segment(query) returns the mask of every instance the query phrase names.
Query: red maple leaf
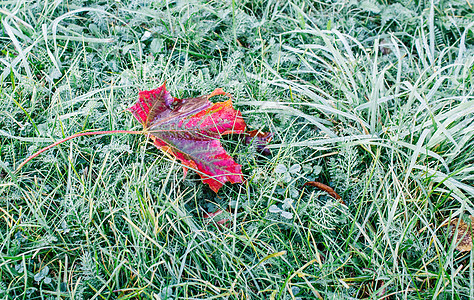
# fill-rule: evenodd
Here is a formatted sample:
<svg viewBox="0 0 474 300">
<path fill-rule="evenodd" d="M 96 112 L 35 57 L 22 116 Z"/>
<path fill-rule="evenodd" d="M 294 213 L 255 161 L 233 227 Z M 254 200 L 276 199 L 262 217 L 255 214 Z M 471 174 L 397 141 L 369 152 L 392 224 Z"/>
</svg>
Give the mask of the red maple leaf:
<svg viewBox="0 0 474 300">
<path fill-rule="evenodd" d="M 179 99 L 171 96 L 164 85 L 154 90 L 140 92 L 138 102 L 129 109 L 132 113 L 144 126 L 144 131 L 154 142 L 155 146 L 179 159 L 185 167 L 185 175 L 188 167 L 197 171 L 204 182 L 208 184 L 213 191 L 217 192 L 225 182 L 238 183 L 242 182 L 241 165 L 237 164 L 225 151 L 219 140 L 222 135 L 229 134 L 239 134 L 245 131 L 246 125 L 239 111 L 233 109 L 231 98 L 225 102 L 211 103 L 208 98 L 218 95 L 231 96 L 220 89 L 214 90 L 211 94 L 193 98 Z"/>
</svg>

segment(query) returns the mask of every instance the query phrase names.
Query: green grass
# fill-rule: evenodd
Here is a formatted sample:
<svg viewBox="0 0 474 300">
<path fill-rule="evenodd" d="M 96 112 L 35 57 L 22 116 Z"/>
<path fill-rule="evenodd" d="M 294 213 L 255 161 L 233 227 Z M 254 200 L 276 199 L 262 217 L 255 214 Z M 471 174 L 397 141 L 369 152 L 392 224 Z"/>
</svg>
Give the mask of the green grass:
<svg viewBox="0 0 474 300">
<path fill-rule="evenodd" d="M 447 226 L 452 218 L 468 219 L 474 212 L 474 16 L 471 0 L 420 1 L 410 0 L 388 1 L 114 1 L 0 1 L 0 298 L 5 299 L 434 299 L 474 299 L 474 252 L 459 252 Z M 191 170 L 185 179 L 180 164 L 156 149 L 144 136 L 120 135 L 80 137 L 47 151 L 16 172 L 18 165 L 35 151 L 65 137 L 91 130 L 140 130 L 141 126 L 126 109 L 136 101 L 138 91 L 155 88 L 164 82 L 175 97 L 205 95 L 219 86 L 234 96 L 234 106 L 241 110 L 249 128 L 273 132 L 272 155 L 264 156 L 234 137 L 224 139 L 224 146 L 243 167 L 246 184 L 225 185 L 216 196 Z M 314 188 L 302 187 L 310 179 L 330 185 L 342 196 L 345 205 Z M 230 227 L 220 226 L 202 216 L 218 209 L 229 209 Z"/>
</svg>

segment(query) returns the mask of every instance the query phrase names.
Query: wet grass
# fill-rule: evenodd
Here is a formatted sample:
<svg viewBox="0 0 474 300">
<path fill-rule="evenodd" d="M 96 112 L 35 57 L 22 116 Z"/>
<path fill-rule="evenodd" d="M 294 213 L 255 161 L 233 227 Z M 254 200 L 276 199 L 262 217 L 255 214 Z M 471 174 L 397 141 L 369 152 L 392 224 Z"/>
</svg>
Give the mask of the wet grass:
<svg viewBox="0 0 474 300">
<path fill-rule="evenodd" d="M 312 1 L 209 1 L 104 2 L 88 1 L 53 2 L 1 1 L 0 65 L 0 296 L 4 299 L 115 299 L 470 299 L 474 297 L 473 252 L 459 252 L 447 226 L 454 217 L 468 220 L 473 213 L 474 58 L 472 11 L 468 1 L 405 1 L 326 4 Z M 155 88 L 164 82 L 175 97 L 199 96 L 220 87 L 234 95 L 234 106 L 241 110 L 249 128 L 274 133 L 268 157 L 233 136 L 224 140 L 224 147 L 243 167 L 245 184 L 224 186 L 216 196 L 191 170 L 185 179 L 180 164 L 157 149 L 143 136 L 121 135 L 79 137 L 46 152 L 15 172 L 22 161 L 41 148 L 73 134 L 96 130 L 141 130 L 141 126 L 126 109 L 136 101 L 138 91 Z M 330 185 L 342 198 L 342 202 L 315 188 L 302 186 L 309 180 Z M 204 218 L 206 212 L 227 211 L 213 219 Z M 228 227 L 217 225 L 219 217 L 231 220 Z"/>
</svg>

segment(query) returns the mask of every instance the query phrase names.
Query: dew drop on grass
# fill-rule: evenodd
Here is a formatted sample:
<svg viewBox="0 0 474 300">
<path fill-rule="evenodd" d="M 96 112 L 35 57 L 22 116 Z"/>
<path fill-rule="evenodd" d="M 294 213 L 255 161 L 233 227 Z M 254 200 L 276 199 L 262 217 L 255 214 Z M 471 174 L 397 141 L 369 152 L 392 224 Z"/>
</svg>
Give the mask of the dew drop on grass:
<svg viewBox="0 0 474 300">
<path fill-rule="evenodd" d="M 301 166 L 299 164 L 295 164 L 291 166 L 289 170 L 290 173 L 295 174 L 299 173 L 301 169 Z"/>
<path fill-rule="evenodd" d="M 322 167 L 320 166 L 315 166 L 313 169 L 313 175 L 319 175 L 322 170 Z"/>
<path fill-rule="evenodd" d="M 269 212 L 274 213 L 279 213 L 283 211 L 279 208 L 279 207 L 275 205 L 271 205 L 269 208 Z"/>
<path fill-rule="evenodd" d="M 150 33 L 152 32 L 146 31 L 145 32 L 141 38 L 141 42 L 142 41 L 146 40 L 151 37 L 152 34 Z"/>
<path fill-rule="evenodd" d="M 293 205 L 294 200 L 290 198 L 286 198 L 283 202 L 282 208 L 285 209 L 291 208 Z"/>
<path fill-rule="evenodd" d="M 281 216 L 287 219 L 293 219 L 293 213 L 284 211 L 282 211 L 281 214 Z"/>
<path fill-rule="evenodd" d="M 292 178 L 290 174 L 291 173 L 285 172 L 282 178 L 283 182 L 287 183 L 291 182 Z"/>
<path fill-rule="evenodd" d="M 275 173 L 279 174 L 286 173 L 287 171 L 287 170 L 286 166 L 282 164 L 278 164 L 275 168 Z"/>
</svg>

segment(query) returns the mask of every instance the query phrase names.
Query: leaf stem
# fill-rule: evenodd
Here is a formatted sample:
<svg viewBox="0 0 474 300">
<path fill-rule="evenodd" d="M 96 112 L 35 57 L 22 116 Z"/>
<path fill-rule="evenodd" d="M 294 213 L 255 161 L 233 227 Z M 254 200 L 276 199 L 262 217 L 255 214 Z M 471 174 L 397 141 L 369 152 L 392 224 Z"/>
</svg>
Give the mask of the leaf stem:
<svg viewBox="0 0 474 300">
<path fill-rule="evenodd" d="M 140 131 L 118 130 L 113 130 L 111 131 L 104 131 L 84 132 L 75 134 L 58 141 L 38 151 L 29 157 L 19 165 L 15 172 L 18 172 L 25 164 L 39 155 L 44 152 L 60 144 L 72 139 L 82 136 L 100 135 L 111 134 L 121 133 L 124 134 L 143 134 L 144 132 L 145 131 Z"/>
</svg>

